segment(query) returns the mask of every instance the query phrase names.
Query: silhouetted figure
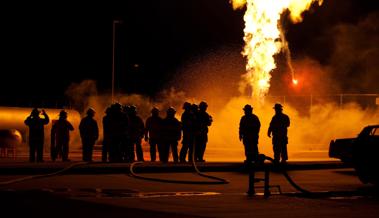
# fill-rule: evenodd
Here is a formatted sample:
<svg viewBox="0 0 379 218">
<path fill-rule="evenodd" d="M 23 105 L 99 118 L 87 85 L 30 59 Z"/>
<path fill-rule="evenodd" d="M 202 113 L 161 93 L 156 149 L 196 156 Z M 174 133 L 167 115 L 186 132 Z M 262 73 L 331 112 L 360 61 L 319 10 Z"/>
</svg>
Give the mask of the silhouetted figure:
<svg viewBox="0 0 379 218">
<path fill-rule="evenodd" d="M 44 135 L 44 125 L 47 125 L 49 122 L 49 118 L 45 111 L 43 109 L 42 112 L 43 118 L 40 117 L 40 111 L 36 108 L 34 108 L 31 113 L 26 119 L 24 122 L 29 128 L 29 158 L 30 162 L 34 162 L 37 158 L 37 162 L 43 162 L 43 155 Z"/>
<path fill-rule="evenodd" d="M 197 104 L 192 104 L 191 107 L 192 116 L 191 119 L 192 127 L 190 136 L 192 137 L 191 142 L 192 140 L 192 144 L 189 149 L 190 150 L 188 158 L 191 163 L 193 159 L 194 160 L 197 161 L 198 159 L 198 152 L 196 146 L 198 144 L 197 141 L 200 135 L 200 124 L 198 116 L 199 114 L 199 108 Z M 192 152 L 191 150 L 192 148 Z"/>
<path fill-rule="evenodd" d="M 274 155 L 274 157 L 275 163 L 279 163 L 281 156 L 281 159 L 282 163 L 286 163 L 288 159 L 287 148 L 288 140 L 287 133 L 287 129 L 290 125 L 290 121 L 289 117 L 285 114 L 282 113 L 282 107 L 284 107 L 280 104 L 275 104 L 274 108 L 275 110 L 275 114 L 272 119 L 268 130 L 268 137 L 271 137 L 271 133 L 273 135 L 272 140 Z"/>
<path fill-rule="evenodd" d="M 144 161 L 142 146 L 142 140 L 144 136 L 145 130 L 144 123 L 142 119 L 137 115 L 137 110 L 135 106 L 130 106 L 129 109 L 129 120 L 130 124 L 129 131 L 130 139 L 134 147 L 135 144 L 136 148 L 137 160 L 140 161 Z"/>
<path fill-rule="evenodd" d="M 170 107 L 167 111 L 167 116 L 163 119 L 162 124 L 162 151 L 160 154 L 160 159 L 163 163 L 167 163 L 169 158 L 169 151 L 171 146 L 171 149 L 174 162 L 177 163 L 178 161 L 178 152 L 177 150 L 178 142 L 181 138 L 181 125 L 180 121 L 175 118 L 175 115 L 176 111 L 174 108 Z"/>
<path fill-rule="evenodd" d="M 126 162 L 130 163 L 135 161 L 134 146 L 130 134 L 130 128 L 129 111 L 129 106 L 123 105 L 125 106 L 122 106 L 123 119 L 126 120 L 123 122 L 127 123 L 127 126 L 123 127 L 125 128 L 123 133 L 121 145 L 121 158 L 123 162 Z"/>
<path fill-rule="evenodd" d="M 151 110 L 151 116 L 147 118 L 145 128 L 145 141 L 148 141 L 150 145 L 150 154 L 151 160 L 152 162 L 156 161 L 156 149 L 158 146 L 158 151 L 160 155 L 161 151 L 161 135 L 160 135 L 162 123 L 162 119 L 159 115 L 159 109 L 155 107 Z"/>
<path fill-rule="evenodd" d="M 241 117 L 239 128 L 239 137 L 240 141 L 242 140 L 245 150 L 246 163 L 255 162 L 258 160 L 259 151 L 258 150 L 258 143 L 260 127 L 261 125 L 259 119 L 256 115 L 252 113 L 254 109 L 248 104 L 243 107 L 245 115 Z"/>
<path fill-rule="evenodd" d="M 111 127 L 110 126 L 111 108 L 109 107 L 107 107 L 105 111 L 105 116 L 104 116 L 102 121 L 103 125 L 103 136 L 102 155 L 102 162 L 107 162 L 109 159 L 109 155 L 110 151 L 109 146 L 110 148 Z"/>
<path fill-rule="evenodd" d="M 54 162 L 57 158 L 61 157 L 63 162 L 64 161 L 69 161 L 68 157 L 69 151 L 69 143 L 70 139 L 69 132 L 75 130 L 69 121 L 67 121 L 67 112 L 63 110 L 62 110 L 59 115 L 59 119 L 58 120 L 54 122 L 51 131 L 51 141 L 52 155 L 52 159 Z"/>
<path fill-rule="evenodd" d="M 95 110 L 91 108 L 90 107 L 87 111 L 87 116 L 82 119 L 79 126 L 80 134 L 82 142 L 83 160 L 84 161 L 92 161 L 93 149 L 95 143 L 98 138 L 99 134 L 99 130 L 98 127 L 97 122 L 94 118 L 95 114 Z"/>
<path fill-rule="evenodd" d="M 122 111 L 122 107 L 120 103 L 115 103 L 110 106 L 110 108 L 106 110 L 106 115 L 103 119 L 104 143 L 105 146 L 104 149 L 108 149 L 103 152 L 103 156 L 102 158 L 103 162 L 107 162 L 107 155 L 109 150 L 109 162 L 119 162 L 123 161 L 123 151 L 126 145 L 125 140 L 125 135 L 127 135 L 128 128 L 129 124 L 128 119 L 124 112 Z"/>
<path fill-rule="evenodd" d="M 183 107 L 184 111 L 181 116 L 181 120 L 183 133 L 182 147 L 180 151 L 180 162 L 186 162 L 187 151 L 189 154 L 189 160 L 192 160 L 193 146 L 194 145 L 193 126 L 194 114 L 191 109 L 191 104 L 188 102 L 184 102 Z"/>
<path fill-rule="evenodd" d="M 211 126 L 212 122 L 212 118 L 206 111 L 208 106 L 206 102 L 202 101 L 199 105 L 199 110 L 197 114 L 197 120 L 199 129 L 198 130 L 198 134 L 196 139 L 196 143 L 195 154 L 196 152 L 195 159 L 196 161 L 203 162 L 205 161 L 203 157 L 204 157 L 204 153 L 206 148 L 206 146 L 208 139 L 208 127 Z"/>
</svg>

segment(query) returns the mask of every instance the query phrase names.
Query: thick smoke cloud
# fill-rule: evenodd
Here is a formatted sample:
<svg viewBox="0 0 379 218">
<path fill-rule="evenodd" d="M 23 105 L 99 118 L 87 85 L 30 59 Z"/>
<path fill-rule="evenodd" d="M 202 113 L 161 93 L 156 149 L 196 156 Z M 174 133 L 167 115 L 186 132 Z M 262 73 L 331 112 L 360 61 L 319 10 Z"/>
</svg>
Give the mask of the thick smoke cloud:
<svg viewBox="0 0 379 218">
<path fill-rule="evenodd" d="M 330 66 L 333 70 L 334 79 L 338 80 L 342 89 L 347 92 L 360 92 L 365 93 L 369 92 L 378 93 L 379 89 L 378 83 L 379 73 L 378 67 L 379 55 L 379 13 L 373 13 L 361 20 L 356 24 L 341 24 L 334 27 L 325 37 L 334 40 L 334 49 L 330 61 Z"/>
</svg>

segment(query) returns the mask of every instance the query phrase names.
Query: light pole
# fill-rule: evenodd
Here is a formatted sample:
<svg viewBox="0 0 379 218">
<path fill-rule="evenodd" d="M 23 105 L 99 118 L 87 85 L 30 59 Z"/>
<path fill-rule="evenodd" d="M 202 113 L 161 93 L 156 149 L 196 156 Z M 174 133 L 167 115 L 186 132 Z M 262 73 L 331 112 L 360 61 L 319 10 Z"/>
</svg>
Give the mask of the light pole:
<svg viewBox="0 0 379 218">
<path fill-rule="evenodd" d="M 114 103 L 114 93 L 115 73 L 115 34 L 116 24 L 122 24 L 122 21 L 120 20 L 113 20 L 113 32 L 112 36 L 113 36 L 112 56 L 112 95 L 111 100 L 112 98 L 112 103 Z"/>
</svg>

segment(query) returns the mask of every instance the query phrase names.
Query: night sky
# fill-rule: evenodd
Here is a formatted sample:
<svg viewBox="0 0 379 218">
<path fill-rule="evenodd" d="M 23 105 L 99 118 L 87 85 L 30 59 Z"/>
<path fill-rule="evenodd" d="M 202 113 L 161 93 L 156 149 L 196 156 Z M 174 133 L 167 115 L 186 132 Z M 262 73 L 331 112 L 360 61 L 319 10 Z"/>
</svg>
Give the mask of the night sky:
<svg viewBox="0 0 379 218">
<path fill-rule="evenodd" d="M 116 89 L 128 93 L 138 93 L 152 96 L 159 91 L 171 80 L 181 65 L 188 59 L 213 49 L 230 45 L 243 47 L 243 11 L 233 11 L 227 0 L 152 0 L 150 1 L 124 1 L 81 4 L 62 1 L 45 4 L 39 3 L 21 3 L 1 6 L 1 65 L 0 105 L 14 106 L 19 105 L 27 105 L 33 102 L 65 100 L 65 91 L 69 85 L 87 79 L 95 80 L 100 92 L 109 92 L 111 87 L 112 57 L 112 19 L 124 20 L 122 24 L 116 24 Z M 323 63 L 327 63 L 331 53 L 329 42 L 318 37 L 332 26 L 342 23 L 355 23 L 369 14 L 377 12 L 378 8 L 373 0 L 325 0 L 323 7 L 315 7 L 305 14 L 304 22 L 300 24 L 287 24 L 287 36 L 293 56 L 307 55 Z"/>
</svg>

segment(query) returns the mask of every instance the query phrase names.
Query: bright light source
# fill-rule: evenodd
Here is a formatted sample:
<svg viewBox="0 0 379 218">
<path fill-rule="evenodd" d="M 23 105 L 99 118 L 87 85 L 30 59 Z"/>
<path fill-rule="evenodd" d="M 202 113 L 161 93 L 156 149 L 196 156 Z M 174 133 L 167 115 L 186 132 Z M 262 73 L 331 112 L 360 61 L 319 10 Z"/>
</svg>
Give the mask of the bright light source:
<svg viewBox="0 0 379 218">
<path fill-rule="evenodd" d="M 297 85 L 298 84 L 298 80 L 297 79 L 293 79 L 292 81 L 294 85 Z"/>
<path fill-rule="evenodd" d="M 268 80 L 264 79 L 260 79 L 258 82 L 260 88 L 262 88 L 269 87 Z"/>
</svg>

